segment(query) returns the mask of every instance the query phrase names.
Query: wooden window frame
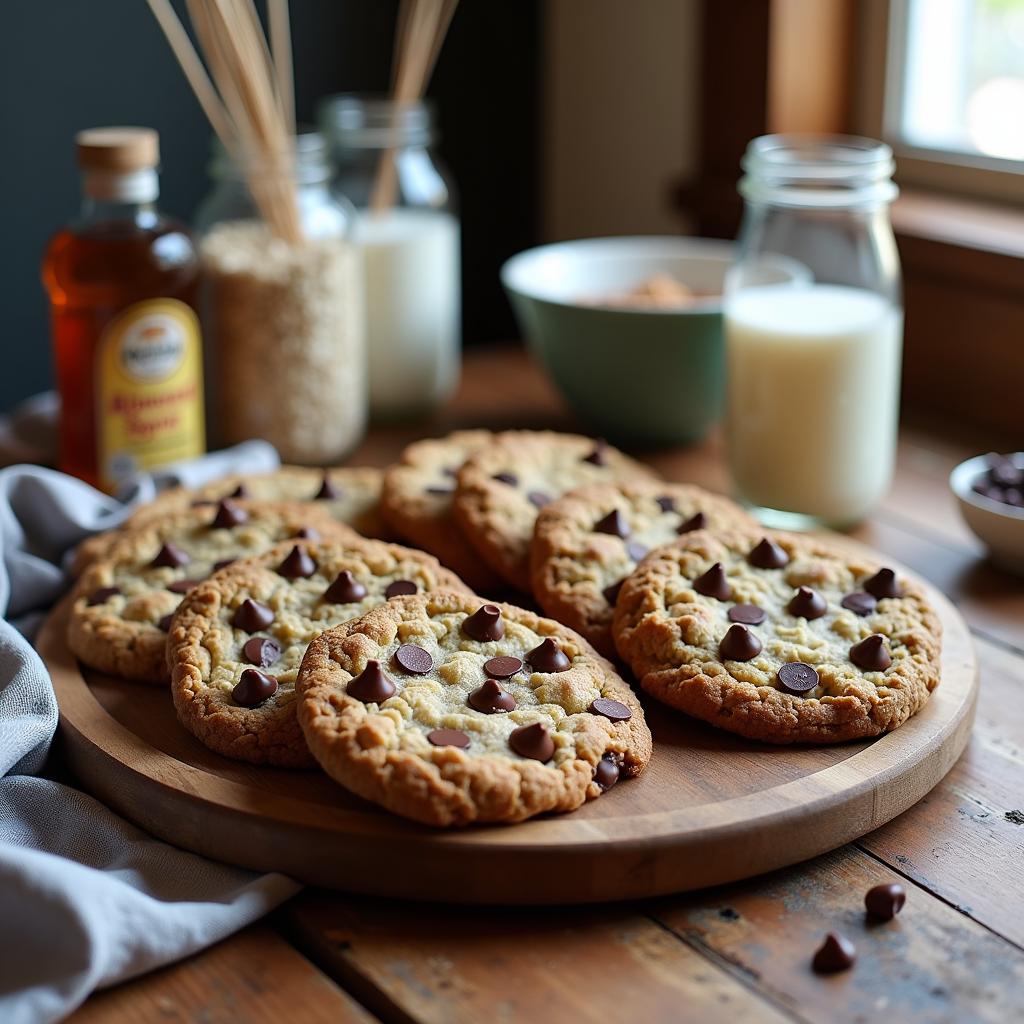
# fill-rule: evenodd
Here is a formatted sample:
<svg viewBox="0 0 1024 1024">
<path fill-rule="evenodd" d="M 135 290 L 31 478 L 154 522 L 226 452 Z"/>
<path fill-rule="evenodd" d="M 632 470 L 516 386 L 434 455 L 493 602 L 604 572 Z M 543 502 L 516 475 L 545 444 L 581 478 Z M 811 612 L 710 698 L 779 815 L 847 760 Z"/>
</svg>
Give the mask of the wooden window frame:
<svg viewBox="0 0 1024 1024">
<path fill-rule="evenodd" d="M 853 71 L 856 100 L 853 110 L 853 124 L 858 133 L 882 139 L 892 145 L 897 161 L 899 182 L 905 188 L 933 190 L 1024 206 L 1024 162 L 999 159 L 976 154 L 915 147 L 902 140 L 898 132 L 902 61 L 906 45 L 905 35 L 910 0 L 861 0 L 857 10 L 856 62 Z"/>
<path fill-rule="evenodd" d="M 903 268 L 905 311 L 903 409 L 972 423 L 1020 439 L 1024 429 L 1019 387 L 1024 379 L 1024 208 L 955 196 L 945 189 L 906 184 L 891 211 Z M 743 207 L 736 191 L 740 160 L 749 140 L 763 133 L 809 131 L 857 134 L 863 130 L 865 110 L 880 98 L 866 90 L 861 69 L 865 9 L 856 0 L 729 0 L 702 0 L 698 171 L 677 190 L 678 207 L 698 235 L 735 237 Z"/>
</svg>

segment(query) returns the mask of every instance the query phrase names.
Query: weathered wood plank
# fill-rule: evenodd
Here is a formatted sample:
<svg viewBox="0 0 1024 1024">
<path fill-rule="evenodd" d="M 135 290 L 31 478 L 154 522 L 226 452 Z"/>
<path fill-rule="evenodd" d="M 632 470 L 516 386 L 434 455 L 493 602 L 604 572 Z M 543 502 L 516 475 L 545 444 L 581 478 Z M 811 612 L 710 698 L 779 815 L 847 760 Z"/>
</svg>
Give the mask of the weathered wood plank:
<svg viewBox="0 0 1024 1024">
<path fill-rule="evenodd" d="M 974 732 L 966 752 L 943 781 L 924 799 L 888 824 L 865 837 L 857 844 L 996 932 L 1024 947 L 1024 874 L 1008 867 L 1024 863 L 1024 659 L 983 641 L 978 643 L 982 677 L 982 690 Z"/>
<path fill-rule="evenodd" d="M 275 1024 L 370 1024 L 375 1019 L 347 994 L 264 923 L 251 927 L 194 957 L 94 995 L 68 1019 L 69 1024 Z"/>
<path fill-rule="evenodd" d="M 1024 989 L 1024 953 L 909 881 L 906 907 L 894 921 L 878 925 L 866 922 L 862 897 L 871 886 L 900 880 L 891 870 L 852 846 L 803 865 L 708 893 L 660 901 L 652 914 L 686 941 L 724 963 L 775 1002 L 810 1021 L 838 1024 L 875 1020 L 946 1022 L 991 1021 L 1000 1024 L 1020 1017 L 1020 994 Z M 852 970 L 833 976 L 817 976 L 810 968 L 811 958 L 828 931 L 840 931 L 857 946 L 857 962 Z"/>
<path fill-rule="evenodd" d="M 421 1024 L 480 1024 L 491 1020 L 507 1024 L 572 1021 L 582 1024 L 604 1024 L 619 1017 L 651 1024 L 676 1024 L 714 1020 L 777 1022 L 792 1020 L 654 922 L 625 907 L 518 910 L 486 909 L 467 910 L 435 905 L 404 905 L 383 901 L 310 893 L 295 900 L 286 911 L 291 927 L 288 935 L 383 1019 L 411 1020 Z"/>
</svg>

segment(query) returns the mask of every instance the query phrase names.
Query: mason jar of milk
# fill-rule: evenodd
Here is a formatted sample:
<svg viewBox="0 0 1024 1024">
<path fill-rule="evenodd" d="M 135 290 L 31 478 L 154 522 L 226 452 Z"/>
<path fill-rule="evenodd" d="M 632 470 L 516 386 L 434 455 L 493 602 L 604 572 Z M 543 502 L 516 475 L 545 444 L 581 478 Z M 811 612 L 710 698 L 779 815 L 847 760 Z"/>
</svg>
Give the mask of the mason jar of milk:
<svg viewBox="0 0 1024 1024">
<path fill-rule="evenodd" d="M 864 518 L 888 491 L 892 476 L 897 435 L 903 321 L 898 257 L 888 209 L 898 190 L 890 179 L 894 168 L 891 148 L 868 138 L 776 135 L 754 139 L 742 160 L 744 175 L 738 187 L 746 203 L 734 264 L 727 275 L 723 300 L 728 376 L 727 435 L 730 467 L 736 494 L 768 525 L 794 529 L 849 526 Z"/>
<path fill-rule="evenodd" d="M 437 136 L 432 108 L 427 102 L 396 103 L 385 98 L 338 94 L 321 101 L 318 113 L 319 126 L 330 142 L 337 187 L 361 212 L 357 232 L 364 260 L 370 411 L 378 419 L 402 418 L 426 413 L 450 397 L 458 382 L 461 338 L 460 311 L 460 235 L 452 183 L 431 149 Z"/>
</svg>

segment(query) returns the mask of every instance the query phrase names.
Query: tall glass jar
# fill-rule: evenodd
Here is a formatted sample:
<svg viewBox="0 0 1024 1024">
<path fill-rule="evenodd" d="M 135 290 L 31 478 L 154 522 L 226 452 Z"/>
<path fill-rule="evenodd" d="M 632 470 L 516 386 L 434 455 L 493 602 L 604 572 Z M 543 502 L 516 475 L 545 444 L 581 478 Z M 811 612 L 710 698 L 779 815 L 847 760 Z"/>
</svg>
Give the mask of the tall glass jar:
<svg viewBox="0 0 1024 1024">
<path fill-rule="evenodd" d="M 341 95 L 323 100 L 318 113 L 321 129 L 330 141 L 338 188 L 355 203 L 362 215 L 358 230 L 365 261 L 370 403 L 372 414 L 385 419 L 425 413 L 449 398 L 458 382 L 460 343 L 460 236 L 452 184 L 430 147 L 437 141 L 432 110 L 426 103 L 396 104 L 387 99 Z"/>
<path fill-rule="evenodd" d="M 367 411 L 366 352 L 361 265 L 353 238 L 356 217 L 351 205 L 329 186 L 332 174 L 323 137 L 313 131 L 298 135 L 289 173 L 263 165 L 238 166 L 216 142 L 210 172 L 214 185 L 196 214 L 204 274 L 204 310 L 213 385 L 210 414 L 220 443 L 231 444 L 254 437 L 270 441 L 286 462 L 314 465 L 336 463 L 358 443 L 364 431 Z M 286 190 L 294 194 L 302 240 L 289 242 L 262 217 L 268 192 Z"/>
<path fill-rule="evenodd" d="M 860 521 L 883 497 L 891 483 L 897 435 L 903 321 L 898 257 L 888 209 L 898 190 L 890 179 L 894 168 L 890 147 L 867 138 L 782 136 L 756 138 L 747 148 L 739 189 L 746 203 L 734 264 L 727 275 L 723 303 L 728 373 L 727 434 L 730 466 L 736 494 L 768 525 L 798 529 L 825 525 L 842 528 Z"/>
</svg>

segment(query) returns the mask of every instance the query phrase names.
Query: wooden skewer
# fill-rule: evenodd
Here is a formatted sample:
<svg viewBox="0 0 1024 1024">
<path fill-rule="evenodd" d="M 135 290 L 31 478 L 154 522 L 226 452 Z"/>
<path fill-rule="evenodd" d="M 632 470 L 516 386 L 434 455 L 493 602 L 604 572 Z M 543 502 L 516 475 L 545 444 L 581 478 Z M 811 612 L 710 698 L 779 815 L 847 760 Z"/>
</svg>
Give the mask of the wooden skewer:
<svg viewBox="0 0 1024 1024">
<path fill-rule="evenodd" d="M 392 71 L 392 99 L 395 109 L 396 123 L 403 107 L 416 102 L 421 99 L 431 76 L 459 0 L 402 0 L 399 10 Z M 381 154 L 370 202 L 370 211 L 377 216 L 394 205 L 397 193 L 397 171 L 394 146 L 390 146 Z"/>
<path fill-rule="evenodd" d="M 217 136 L 242 173 L 263 219 L 274 234 L 295 245 L 303 241 L 294 180 L 294 96 L 287 0 L 269 0 L 273 55 L 261 26 L 252 0 L 187 0 L 188 11 L 210 74 L 204 66 L 168 0 L 147 0 Z"/>
<path fill-rule="evenodd" d="M 288 0 L 268 0 L 268 15 L 273 63 L 276 72 L 277 88 L 284 116 L 286 127 L 290 135 L 294 136 L 296 129 L 290 24 Z"/>
<path fill-rule="evenodd" d="M 151 10 L 164 33 L 199 103 L 219 138 L 224 142 L 233 136 L 234 132 L 226 111 L 180 21 L 170 4 L 169 0 L 147 0 Z"/>
</svg>

